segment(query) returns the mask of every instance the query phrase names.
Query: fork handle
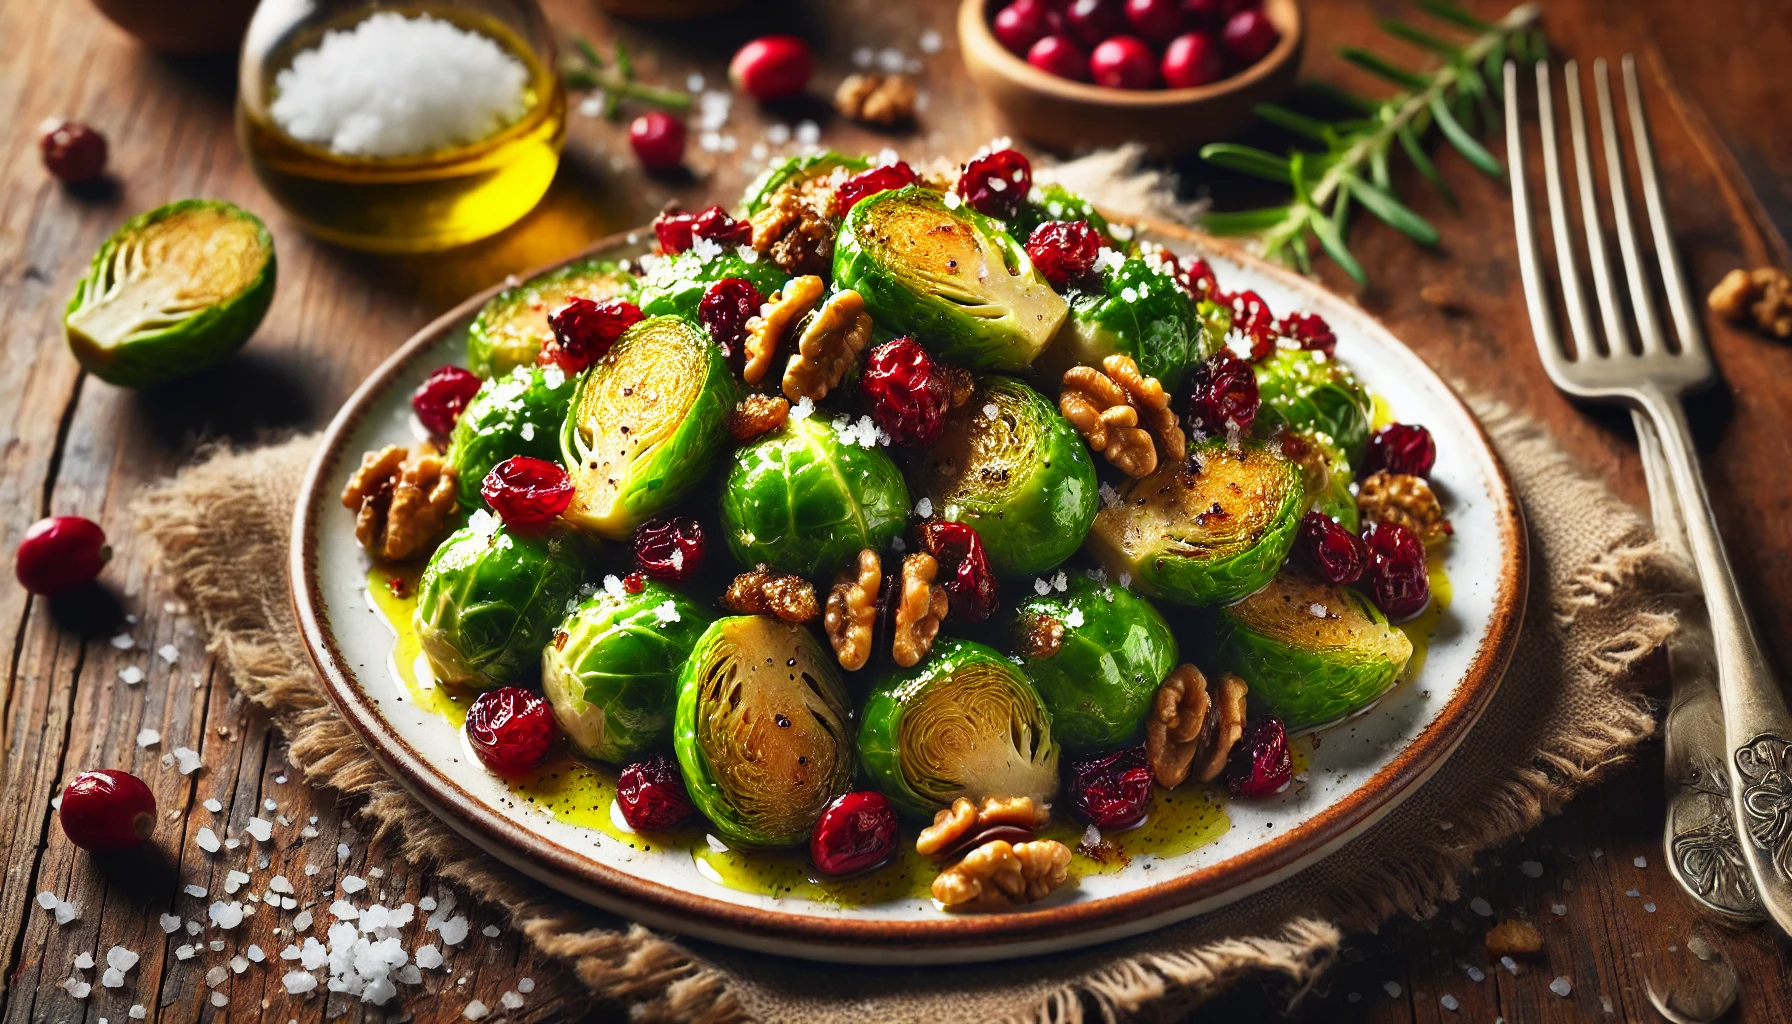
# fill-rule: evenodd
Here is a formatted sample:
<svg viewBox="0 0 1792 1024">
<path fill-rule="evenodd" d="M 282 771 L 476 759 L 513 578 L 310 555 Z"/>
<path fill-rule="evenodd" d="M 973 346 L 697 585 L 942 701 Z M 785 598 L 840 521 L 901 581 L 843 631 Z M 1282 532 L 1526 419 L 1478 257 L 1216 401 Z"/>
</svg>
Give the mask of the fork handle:
<svg viewBox="0 0 1792 1024">
<path fill-rule="evenodd" d="M 1776 678 L 1766 662 L 1720 536 L 1679 398 L 1652 387 L 1637 392 L 1638 403 L 1655 425 L 1683 514 L 1689 548 L 1705 597 L 1715 647 L 1733 810 L 1741 847 L 1763 905 L 1782 930 L 1792 935 L 1792 719 Z"/>
</svg>

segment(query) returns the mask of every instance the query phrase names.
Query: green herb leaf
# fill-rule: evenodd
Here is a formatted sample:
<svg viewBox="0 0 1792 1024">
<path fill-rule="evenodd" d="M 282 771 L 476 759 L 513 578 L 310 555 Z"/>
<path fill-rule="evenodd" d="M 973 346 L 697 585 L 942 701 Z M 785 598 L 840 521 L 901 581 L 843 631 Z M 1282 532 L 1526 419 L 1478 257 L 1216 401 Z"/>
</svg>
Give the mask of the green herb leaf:
<svg viewBox="0 0 1792 1024">
<path fill-rule="evenodd" d="M 1425 151 L 1413 131 L 1408 128 L 1403 128 L 1395 134 L 1413 165 L 1439 192 L 1447 203 L 1454 209 L 1458 207 L 1458 201 L 1451 187 Z"/>
<path fill-rule="evenodd" d="M 1289 161 L 1266 151 L 1248 146 L 1229 143 L 1212 143 L 1202 148 L 1200 154 L 1203 159 L 1227 168 L 1276 182 L 1287 183 L 1290 177 Z"/>
<path fill-rule="evenodd" d="M 1389 18 L 1381 21 L 1380 26 L 1383 30 L 1396 37 L 1451 58 L 1460 56 L 1461 49 L 1455 44 L 1398 19 Z"/>
<path fill-rule="evenodd" d="M 1503 169 L 1499 163 L 1457 120 L 1447 107 L 1442 96 L 1434 95 L 1430 102 L 1430 108 L 1442 133 L 1465 157 L 1488 174 L 1503 178 Z"/>
<path fill-rule="evenodd" d="M 1435 247 L 1440 237 L 1434 226 L 1381 188 L 1353 176 L 1344 178 L 1349 193 L 1353 195 L 1375 216 L 1423 245 Z"/>
<path fill-rule="evenodd" d="M 1347 60 L 1370 72 L 1406 88 L 1415 90 L 1424 89 L 1429 83 L 1425 76 L 1407 70 L 1398 66 L 1370 51 L 1352 47 L 1341 49 L 1340 54 Z"/>
<path fill-rule="evenodd" d="M 1290 209 L 1287 205 L 1246 211 L 1224 212 L 1208 212 L 1201 217 L 1200 224 L 1208 232 L 1215 235 L 1239 235 L 1263 232 L 1287 220 Z"/>
<path fill-rule="evenodd" d="M 1435 16 L 1476 32 L 1485 33 L 1493 30 L 1495 26 L 1479 19 L 1449 0 L 1417 0 L 1418 6 Z"/>
<path fill-rule="evenodd" d="M 1330 219 L 1323 217 L 1314 217 L 1308 221 L 1320 243 L 1330 257 L 1360 285 L 1367 285 L 1367 275 L 1361 265 L 1349 251 L 1338 228 Z"/>
<path fill-rule="evenodd" d="M 1304 115 L 1285 107 L 1270 102 L 1255 105 L 1253 109 L 1258 116 L 1271 123 L 1290 131 L 1329 146 L 1336 142 L 1337 127 L 1321 120 Z"/>
</svg>

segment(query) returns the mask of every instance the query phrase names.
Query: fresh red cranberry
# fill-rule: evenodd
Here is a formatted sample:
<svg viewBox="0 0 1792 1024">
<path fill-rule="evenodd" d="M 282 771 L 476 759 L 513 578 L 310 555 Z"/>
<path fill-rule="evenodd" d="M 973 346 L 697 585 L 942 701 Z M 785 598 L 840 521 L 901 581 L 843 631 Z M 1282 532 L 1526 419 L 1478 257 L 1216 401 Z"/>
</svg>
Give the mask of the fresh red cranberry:
<svg viewBox="0 0 1792 1024">
<path fill-rule="evenodd" d="M 1232 749 L 1224 775 L 1228 789 L 1232 796 L 1245 799 L 1264 799 L 1283 792 L 1292 781 L 1293 767 L 1284 723 L 1276 718 L 1266 718 L 1249 727 Z"/>
<path fill-rule="evenodd" d="M 1085 219 L 1073 222 L 1049 221 L 1036 226 L 1026 241 L 1025 249 L 1032 262 L 1054 287 L 1061 291 L 1069 284 L 1087 277 L 1093 270 L 1102 248 L 1102 238 Z"/>
<path fill-rule="evenodd" d="M 1018 55 L 1024 55 L 1034 43 L 1051 31 L 1049 6 L 1042 0 L 1015 0 L 997 12 L 992 21 L 992 32 L 1005 48 Z"/>
<path fill-rule="evenodd" d="M 1005 220 L 1016 214 L 1032 187 L 1030 162 L 1026 156 L 1013 149 L 1002 149 L 974 159 L 965 167 L 954 189 L 971 208 L 983 214 Z"/>
<path fill-rule="evenodd" d="M 115 769 L 98 769 L 81 772 L 65 789 L 58 813 L 63 830 L 74 845 L 91 852 L 104 853 L 134 848 L 149 838 L 155 828 L 157 805 L 153 794 L 143 781 L 131 773 Z"/>
<path fill-rule="evenodd" d="M 1174 38 L 1166 49 L 1160 67 L 1161 75 L 1169 88 L 1191 88 L 1210 84 L 1224 77 L 1224 56 L 1213 36 L 1200 32 L 1191 32 Z"/>
<path fill-rule="evenodd" d="M 1213 357 L 1198 366 L 1192 374 L 1191 423 L 1211 435 L 1227 434 L 1230 425 L 1235 425 L 1241 431 L 1249 431 L 1260 406 L 1260 392 L 1255 373 L 1249 364 L 1239 358 L 1229 348 L 1221 348 Z"/>
<path fill-rule="evenodd" d="M 1362 541 L 1348 530 L 1321 512 L 1307 512 L 1300 523 L 1295 549 L 1306 565 L 1322 579 L 1334 585 L 1346 585 L 1357 582 L 1363 574 L 1367 560 L 1367 551 Z"/>
<path fill-rule="evenodd" d="M 1274 353 L 1278 334 L 1276 319 L 1265 301 L 1253 291 L 1248 290 L 1226 295 L 1224 303 L 1232 310 L 1232 326 L 1250 339 L 1250 358 L 1254 361 L 1263 359 Z"/>
<path fill-rule="evenodd" d="M 1217 279 L 1210 265 L 1201 257 L 1192 257 L 1185 266 L 1180 266 L 1177 271 L 1177 280 L 1192 299 L 1198 300 L 1205 299 L 1212 301 L 1219 292 Z"/>
<path fill-rule="evenodd" d="M 574 495 L 574 486 L 566 470 L 559 464 L 527 456 L 512 456 L 497 464 L 481 483 L 481 496 L 507 526 L 524 530 L 539 528 L 550 523 L 568 507 Z"/>
<path fill-rule="evenodd" d="M 1331 357 L 1335 352 L 1337 338 L 1326 321 L 1318 315 L 1296 312 L 1282 317 L 1275 323 L 1278 333 L 1297 342 L 1302 350 L 1320 351 Z"/>
<path fill-rule="evenodd" d="M 1428 429 L 1420 425 L 1393 423 L 1383 427 L 1370 437 L 1365 469 L 1369 473 L 1384 469 L 1392 473 L 1428 477 L 1435 464 L 1436 452 L 1434 439 Z"/>
<path fill-rule="evenodd" d="M 687 516 L 653 518 L 637 528 L 632 541 L 633 560 L 641 571 L 654 579 L 675 583 L 687 580 L 694 576 L 702 566 L 706 550 L 706 540 L 700 521 Z"/>
<path fill-rule="evenodd" d="M 894 854 L 898 838 L 898 818 L 888 800 L 880 792 L 861 791 L 844 794 L 831 802 L 816 823 L 810 842 L 811 857 L 818 870 L 829 875 L 847 875 L 879 866 Z"/>
<path fill-rule="evenodd" d="M 746 221 L 734 219 L 719 205 L 713 205 L 697 213 L 669 212 L 661 214 L 652 222 L 661 253 L 669 255 L 680 253 L 690 249 L 697 238 L 707 239 L 725 247 L 732 247 L 747 243 L 751 238 L 751 225 Z"/>
<path fill-rule="evenodd" d="M 1150 805 L 1154 778 L 1143 747 L 1132 747 L 1109 754 L 1070 762 L 1072 799 L 1076 810 L 1100 829 L 1118 829 L 1136 824 L 1144 818 Z"/>
<path fill-rule="evenodd" d="M 548 315 L 548 322 L 555 335 L 554 357 L 561 367 L 572 372 L 581 371 L 605 355 L 616 341 L 631 327 L 645 319 L 645 315 L 637 305 L 624 299 L 615 298 L 598 301 L 583 297 L 571 297 L 565 307 Z"/>
<path fill-rule="evenodd" d="M 994 611 L 998 602 L 997 584 L 981 538 L 969 524 L 936 520 L 924 521 L 917 529 L 924 548 L 935 557 L 941 567 L 952 613 L 974 622 L 986 620 Z"/>
<path fill-rule="evenodd" d="M 905 336 L 877 345 L 869 354 L 859 385 L 873 420 L 896 444 L 913 447 L 928 447 L 939 438 L 950 404 L 950 389 L 935 360 L 922 346 Z"/>
<path fill-rule="evenodd" d="M 914 184 L 919 180 L 917 174 L 907 162 L 899 161 L 895 163 L 871 168 L 850 177 L 836 188 L 832 202 L 833 209 L 836 216 L 844 216 L 860 201 L 882 191 L 893 190 Z"/>
<path fill-rule="evenodd" d="M 1280 41 L 1280 33 L 1260 9 L 1245 9 L 1233 14 L 1227 21 L 1222 33 L 1222 41 L 1238 66 L 1242 67 L 1254 64 L 1267 55 Z"/>
<path fill-rule="evenodd" d="M 617 802 L 628 825 L 637 831 L 660 832 L 672 830 L 690 819 L 695 813 L 677 766 L 670 758 L 662 754 L 655 754 L 624 767 L 619 774 L 617 786 Z"/>
<path fill-rule="evenodd" d="M 727 358 L 742 350 L 747 332 L 747 321 L 758 314 L 765 301 L 764 297 L 751 282 L 740 278 L 725 278 L 708 286 L 698 308 L 698 319 Z"/>
<path fill-rule="evenodd" d="M 464 727 L 469 742 L 484 764 L 495 773 L 508 776 L 525 775 L 540 765 L 548 755 L 558 731 L 549 703 L 537 693 L 515 686 L 505 686 L 481 693 L 468 709 Z"/>
<path fill-rule="evenodd" d="M 730 79 L 736 88 L 760 101 L 776 101 L 790 98 L 804 92 L 813 71 L 814 63 L 808 43 L 793 35 L 772 35 L 750 41 L 738 50 L 729 64 Z"/>
<path fill-rule="evenodd" d="M 445 436 L 450 433 L 464 408 L 484 383 L 478 376 L 461 367 L 448 365 L 436 368 L 412 394 L 411 404 L 419 420 L 433 434 Z"/>
<path fill-rule="evenodd" d="M 88 584 L 97 576 L 112 554 L 104 532 L 96 523 L 79 516 L 57 516 L 39 520 L 26 530 L 16 551 L 15 573 L 21 585 L 30 593 L 49 596 Z"/>
<path fill-rule="evenodd" d="M 1182 0 L 1182 7 L 1185 17 L 1198 26 L 1216 31 L 1222 28 L 1231 15 L 1246 7 L 1260 6 L 1261 0 Z"/>
<path fill-rule="evenodd" d="M 1365 576 L 1370 585 L 1374 602 L 1392 621 L 1404 621 L 1423 611 L 1431 599 L 1426 551 L 1422 542 L 1404 526 L 1389 522 L 1372 522 L 1364 529 L 1363 539 L 1369 554 L 1369 563 Z"/>
<path fill-rule="evenodd" d="M 1088 76 L 1088 58 L 1077 45 L 1062 35 L 1048 35 L 1035 43 L 1026 53 L 1026 61 L 1033 66 L 1056 76 L 1075 81 L 1086 81 Z"/>
<path fill-rule="evenodd" d="M 1075 0 L 1065 9 L 1064 19 L 1070 34 L 1085 47 L 1092 47 L 1110 37 L 1124 32 L 1126 25 L 1121 0 Z"/>
<path fill-rule="evenodd" d="M 87 125 L 53 118 L 41 123 L 39 144 L 43 162 L 52 175 L 64 182 L 73 184 L 94 180 L 104 173 L 109 151 L 104 136 Z"/>
<path fill-rule="evenodd" d="M 655 110 L 644 113 L 633 120 L 629 128 L 629 141 L 641 165 L 649 171 L 667 170 L 678 167 L 682 163 L 686 142 L 686 128 L 683 122 L 662 111 Z"/>
<path fill-rule="evenodd" d="M 1185 28 L 1182 12 L 1178 0 L 1125 0 L 1124 7 L 1126 18 L 1138 35 L 1151 42 L 1163 44 L 1179 35 Z"/>
<path fill-rule="evenodd" d="M 1158 60 L 1156 55 L 1144 41 L 1132 36 L 1112 36 L 1095 47 L 1090 58 L 1090 75 L 1095 83 L 1104 87 L 1126 89 L 1150 89 L 1158 84 Z"/>
</svg>

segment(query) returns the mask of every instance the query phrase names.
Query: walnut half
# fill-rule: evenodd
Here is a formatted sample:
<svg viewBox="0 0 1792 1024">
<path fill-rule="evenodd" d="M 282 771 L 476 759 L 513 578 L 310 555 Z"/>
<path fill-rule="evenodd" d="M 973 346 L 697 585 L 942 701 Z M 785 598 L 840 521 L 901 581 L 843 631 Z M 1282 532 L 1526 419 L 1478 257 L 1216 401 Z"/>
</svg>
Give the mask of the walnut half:
<svg viewBox="0 0 1792 1024">
<path fill-rule="evenodd" d="M 997 838 L 979 846 L 958 863 L 942 872 L 931 885 L 932 896 L 949 910 L 995 910 L 1044 899 L 1067 879 L 1071 851 L 1057 840 L 1039 840 L 1013 844 Z"/>
<path fill-rule="evenodd" d="M 837 293 L 827 300 L 804 329 L 798 344 L 798 352 L 787 362 L 781 389 L 792 402 L 807 398 L 818 402 L 837 386 L 869 343 L 873 326 L 872 318 L 865 310 L 864 300 L 857 291 L 847 289 Z"/>
<path fill-rule="evenodd" d="M 913 81 L 903 75 L 856 73 L 845 77 L 834 93 L 834 107 L 842 116 L 861 122 L 890 126 L 912 120 L 916 109 L 917 91 Z"/>
<path fill-rule="evenodd" d="M 913 553 L 905 556 L 902 565 L 900 591 L 894 615 L 892 658 L 898 666 L 913 667 L 929 652 L 948 609 L 948 595 L 945 587 L 934 583 L 938 570 L 938 563 L 931 554 Z"/>
<path fill-rule="evenodd" d="M 764 377 L 783 339 L 798 321 L 814 307 L 821 297 L 825 285 L 819 276 L 807 275 L 792 278 L 778 291 L 773 293 L 757 315 L 748 319 L 742 379 L 749 385 L 757 385 Z"/>
<path fill-rule="evenodd" d="M 842 668 L 852 672 L 863 668 L 869 658 L 874 641 L 878 599 L 882 583 L 881 561 L 876 550 L 864 549 L 858 555 L 856 570 L 841 572 L 828 596 L 824 621 L 825 630 Z"/>
<path fill-rule="evenodd" d="M 1159 462 L 1159 448 L 1167 461 L 1180 462 L 1186 454 L 1186 438 L 1166 392 L 1155 378 L 1143 376 L 1133 358 L 1117 354 L 1104 358 L 1102 371 L 1088 366 L 1074 366 L 1063 375 L 1059 409 L 1085 439 L 1092 451 L 1103 453 L 1109 462 L 1129 476 L 1140 478 L 1152 474 Z"/>
<path fill-rule="evenodd" d="M 949 851 L 961 842 L 992 828 L 1014 828 L 1030 833 L 1049 820 L 1049 811 L 1036 806 L 1030 796 L 987 797 L 980 806 L 963 797 L 956 799 L 951 806 L 936 812 L 933 824 L 921 831 L 916 842 L 916 852 L 924 856 L 932 856 Z"/>
<path fill-rule="evenodd" d="M 1407 474 L 1395 474 L 1385 470 L 1378 470 L 1360 483 L 1356 501 L 1363 518 L 1369 521 L 1397 523 L 1412 532 L 1423 544 L 1435 544 L 1454 532 L 1436 494 L 1424 478 Z"/>
<path fill-rule="evenodd" d="M 366 454 L 341 495 L 343 505 L 356 513 L 356 538 L 375 558 L 395 563 L 422 553 L 442 537 L 457 500 L 456 475 L 443 456 L 424 446 L 414 453 L 401 446 L 393 445 Z"/>
<path fill-rule="evenodd" d="M 761 562 L 755 569 L 737 576 L 728 587 L 721 600 L 723 607 L 736 614 L 769 614 L 787 622 L 806 623 L 819 616 L 820 612 L 813 584 L 795 575 L 781 572 Z"/>
<path fill-rule="evenodd" d="M 1710 293 L 1706 302 L 1712 311 L 1734 323 L 1748 323 L 1763 335 L 1783 339 L 1792 338 L 1792 278 L 1777 267 L 1764 266 L 1751 271 L 1739 269 L 1730 271 Z"/>
<path fill-rule="evenodd" d="M 1158 783 L 1172 789 L 1192 776 L 1199 782 L 1211 781 L 1222 772 L 1231 751 L 1243 733 L 1248 687 L 1242 679 L 1229 673 L 1213 684 L 1192 664 L 1182 664 L 1172 671 L 1157 691 L 1151 713 L 1146 722 L 1146 756 Z"/>
</svg>

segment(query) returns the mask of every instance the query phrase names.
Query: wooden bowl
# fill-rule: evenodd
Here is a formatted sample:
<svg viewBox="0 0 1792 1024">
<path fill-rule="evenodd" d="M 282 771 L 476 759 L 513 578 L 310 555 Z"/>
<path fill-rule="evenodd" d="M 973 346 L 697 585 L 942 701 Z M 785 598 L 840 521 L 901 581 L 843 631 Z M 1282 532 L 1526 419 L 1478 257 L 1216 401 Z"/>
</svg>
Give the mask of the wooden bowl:
<svg viewBox="0 0 1792 1024">
<path fill-rule="evenodd" d="M 1002 46 L 991 30 L 990 19 L 1005 0 L 962 0 L 958 21 L 960 47 L 971 78 L 988 99 L 995 104 L 1015 132 L 1055 149 L 1074 150 L 1111 147 L 1130 141 L 1140 142 L 1157 155 L 1175 155 L 1190 152 L 1204 144 L 1238 135 L 1254 117 L 1253 105 L 1274 100 L 1286 93 L 1297 77 L 1304 40 L 1303 16 L 1296 0 L 1263 0 L 1263 12 L 1281 33 L 1279 44 L 1258 63 L 1233 76 L 1207 86 L 1179 89 L 1121 90 L 1068 80 L 1035 68 Z"/>
</svg>

